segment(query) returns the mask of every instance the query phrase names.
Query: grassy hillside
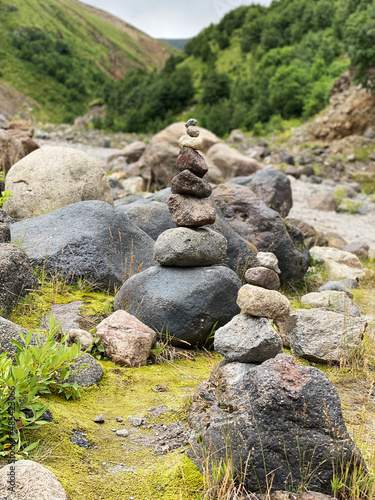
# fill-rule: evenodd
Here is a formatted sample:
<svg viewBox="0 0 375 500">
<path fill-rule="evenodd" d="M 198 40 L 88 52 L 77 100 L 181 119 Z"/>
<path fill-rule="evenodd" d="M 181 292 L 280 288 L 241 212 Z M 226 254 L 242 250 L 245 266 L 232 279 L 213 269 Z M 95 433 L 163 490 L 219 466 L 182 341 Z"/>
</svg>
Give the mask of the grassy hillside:
<svg viewBox="0 0 375 500">
<path fill-rule="evenodd" d="M 219 135 L 223 135 L 235 127 L 260 133 L 282 127 L 282 121 L 298 118 L 306 119 L 318 112 L 327 105 L 333 82 L 351 66 L 355 66 L 355 81 L 370 87 L 372 73 L 368 71 L 375 63 L 373 20 L 375 13 L 372 0 L 277 0 L 268 7 L 258 5 L 242 6 L 230 12 L 216 25 L 212 24 L 194 38 L 188 41 L 183 52 L 174 56 L 159 75 L 152 78 L 138 78 L 137 84 L 127 88 L 121 82 L 106 90 L 104 97 L 108 105 L 110 118 L 103 123 L 125 131 L 152 132 L 162 125 L 166 125 L 178 117 L 183 118 L 188 110 L 188 114 L 194 113 L 202 126 L 209 128 Z M 183 73 L 185 82 L 190 82 L 191 88 L 190 94 L 186 88 L 182 97 L 176 94 L 171 106 L 165 106 L 165 100 L 161 89 L 171 80 L 179 79 Z M 157 102 L 156 95 L 161 96 Z"/>
<path fill-rule="evenodd" d="M 103 84 L 107 81 L 123 78 L 129 71 L 140 68 L 148 71 L 157 68 L 161 68 L 173 50 L 165 44 L 155 40 L 112 15 L 74 0 L 12 0 L 11 5 L 0 1 L 0 82 L 7 84 L 31 98 L 39 105 L 36 111 L 39 118 L 55 121 L 69 121 L 86 110 L 88 103 L 100 95 Z"/>
</svg>

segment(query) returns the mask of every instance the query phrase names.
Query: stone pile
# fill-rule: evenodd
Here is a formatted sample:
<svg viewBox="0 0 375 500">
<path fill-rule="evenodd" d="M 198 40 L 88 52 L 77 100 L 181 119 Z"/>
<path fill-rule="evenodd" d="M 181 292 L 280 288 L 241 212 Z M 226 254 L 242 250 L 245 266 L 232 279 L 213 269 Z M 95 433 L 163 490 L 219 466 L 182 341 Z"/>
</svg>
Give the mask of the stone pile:
<svg viewBox="0 0 375 500">
<path fill-rule="evenodd" d="M 193 267 L 214 265 L 220 263 L 225 259 L 227 251 L 227 242 L 225 237 L 209 228 L 201 227 L 207 224 L 214 224 L 216 217 L 216 211 L 210 199 L 212 189 L 209 183 L 203 179 L 208 170 L 207 164 L 198 151 L 202 146 L 202 141 L 199 136 L 199 131 L 196 119 L 190 119 L 185 124 L 187 133 L 180 138 L 179 143 L 181 147 L 180 153 L 177 159 L 177 167 L 180 173 L 172 179 L 171 192 L 167 199 L 167 204 L 173 221 L 178 227 L 163 232 L 157 239 L 155 245 L 155 260 L 164 266 Z"/>
<path fill-rule="evenodd" d="M 257 257 L 258 267 L 250 269 L 245 275 L 249 283 L 239 290 L 237 303 L 243 311 L 215 333 L 214 348 L 225 357 L 212 371 L 209 380 L 198 385 L 189 414 L 189 422 L 191 430 L 189 456 L 202 471 L 204 464 L 209 464 L 211 473 L 230 456 L 233 472 L 240 477 L 247 490 L 254 492 L 264 489 L 287 490 L 303 483 L 308 473 L 309 477 L 309 488 L 325 494 L 330 492 L 337 462 L 351 470 L 357 467 L 365 467 L 362 457 L 347 433 L 342 415 L 339 397 L 329 379 L 318 369 L 301 365 L 295 358 L 283 353 L 282 339 L 272 326 L 269 319 L 286 324 L 291 320 L 291 308 L 288 300 L 278 291 L 278 262 L 274 254 L 258 252 Z"/>
<path fill-rule="evenodd" d="M 235 272 L 221 264 L 227 259 L 227 239 L 221 234 L 207 227 L 201 227 L 215 222 L 216 211 L 210 199 L 212 188 L 203 178 L 209 170 L 205 161 L 198 151 L 202 146 L 196 119 L 191 119 L 185 124 L 187 133 L 180 138 L 179 143 L 181 149 L 177 160 L 178 174 L 171 181 L 171 194 L 167 198 L 168 207 L 176 227 L 166 230 L 159 235 L 154 245 L 154 258 L 158 264 L 147 270 L 131 277 L 123 285 L 116 296 L 114 306 L 115 310 L 125 309 L 147 325 L 157 330 L 161 336 L 167 334 L 174 345 L 185 347 L 204 345 L 215 324 L 220 327 L 232 319 L 240 311 L 235 298 L 242 283 Z"/>
<path fill-rule="evenodd" d="M 269 320 L 284 321 L 288 319 L 291 312 L 290 304 L 287 298 L 277 291 L 280 285 L 278 276 L 279 271 L 277 258 L 271 252 L 259 252 L 256 257 L 258 266 L 250 269 L 246 272 L 245 277 L 249 284 L 243 286 L 238 292 L 237 303 L 242 310 L 242 314 L 237 315 L 226 325 L 216 331 L 214 345 L 215 350 L 222 354 L 225 359 L 219 370 L 228 362 L 249 363 L 260 363 L 281 353 L 283 348 L 282 339 L 274 329 Z M 235 368 L 242 373 L 242 367 Z M 225 371 L 229 370 L 228 366 Z"/>
</svg>

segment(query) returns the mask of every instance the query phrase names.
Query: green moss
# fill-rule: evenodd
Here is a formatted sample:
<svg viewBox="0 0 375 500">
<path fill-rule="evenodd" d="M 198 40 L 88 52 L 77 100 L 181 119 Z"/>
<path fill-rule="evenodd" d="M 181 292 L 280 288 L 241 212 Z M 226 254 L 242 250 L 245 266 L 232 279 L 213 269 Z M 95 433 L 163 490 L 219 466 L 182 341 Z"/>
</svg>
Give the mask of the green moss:
<svg viewBox="0 0 375 500">
<path fill-rule="evenodd" d="M 182 396 L 192 392 L 201 381 L 207 379 L 212 368 L 222 357 L 217 354 L 209 355 L 197 352 L 193 359 L 183 359 L 173 362 L 136 368 L 127 368 L 118 366 L 109 361 L 100 362 L 104 372 L 103 380 L 96 386 L 81 390 L 82 398 L 69 402 L 57 395 L 42 397 L 43 401 L 49 402 L 54 421 L 38 430 L 28 431 L 25 435 L 30 443 L 38 439 L 42 442 L 30 455 L 30 459 L 37 461 L 55 473 L 65 489 L 70 500 L 85 498 L 100 498 L 113 499 L 133 497 L 137 499 L 196 499 L 195 491 L 202 487 L 202 477 L 195 466 L 184 453 L 174 452 L 161 456 L 153 456 L 153 449 L 142 445 L 141 439 L 136 442 L 137 435 L 147 438 L 153 431 L 147 428 L 141 430 L 132 428 L 127 420 L 128 416 L 139 417 L 148 415 L 147 409 L 162 404 L 174 410 L 149 421 L 149 423 L 168 423 L 172 421 L 186 422 L 186 406 Z M 83 431 L 93 446 L 86 448 L 80 448 L 69 441 L 74 429 Z M 117 437 L 112 428 L 134 430 L 134 434 L 126 438 Z M 104 413 L 105 423 L 99 426 L 92 419 L 100 413 Z M 115 419 L 120 415 L 126 424 L 122 426 Z M 157 392 L 160 385 L 166 386 L 166 392 Z"/>
<path fill-rule="evenodd" d="M 83 315 L 91 318 L 97 322 L 112 313 L 114 296 L 109 293 L 91 290 L 86 286 L 81 288 L 76 285 L 68 285 L 64 282 L 56 278 L 49 281 L 44 279 L 39 289 L 30 293 L 20 301 L 18 305 L 12 312 L 9 319 L 15 323 L 28 329 L 38 330 L 42 319 L 49 313 L 53 304 L 66 304 L 75 301 L 82 301 L 86 304 L 80 309 Z"/>
</svg>

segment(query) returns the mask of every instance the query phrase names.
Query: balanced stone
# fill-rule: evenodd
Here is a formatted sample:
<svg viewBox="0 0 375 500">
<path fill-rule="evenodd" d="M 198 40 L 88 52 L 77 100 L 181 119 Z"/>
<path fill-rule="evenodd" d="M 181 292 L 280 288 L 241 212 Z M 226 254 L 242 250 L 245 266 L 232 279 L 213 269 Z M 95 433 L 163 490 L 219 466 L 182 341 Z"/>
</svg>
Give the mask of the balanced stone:
<svg viewBox="0 0 375 500">
<path fill-rule="evenodd" d="M 191 137 L 198 137 L 200 132 L 199 131 L 198 127 L 193 126 L 189 126 L 187 129 L 187 134 Z"/>
<path fill-rule="evenodd" d="M 274 254 L 270 252 L 258 252 L 257 257 L 257 262 L 259 266 L 265 267 L 274 271 L 279 274 L 281 272 L 278 266 L 278 260 L 275 254 Z"/>
<path fill-rule="evenodd" d="M 206 163 L 204 159 L 198 152 L 193 149 L 189 147 L 182 147 L 182 148 L 177 159 L 177 167 L 180 172 L 187 170 L 191 171 L 192 173 L 201 178 L 208 172 L 208 168 Z"/>
<path fill-rule="evenodd" d="M 197 176 L 189 170 L 184 170 L 172 179 L 171 186 L 171 192 L 174 194 L 186 194 L 194 196 L 200 198 L 206 198 L 210 196 L 212 192 L 212 188 L 208 182 Z"/>
<path fill-rule="evenodd" d="M 291 313 L 291 307 L 287 298 L 280 293 L 274 290 L 267 290 L 258 286 L 248 285 L 244 285 L 239 291 L 237 301 L 237 303 L 243 312 L 256 316 L 264 317 L 280 321 L 286 321 Z"/>
<path fill-rule="evenodd" d="M 155 253 L 155 258 L 161 265 L 170 266 L 205 266 L 218 264 L 225 259 L 227 251 L 227 241 L 225 237 L 209 228 L 201 228 L 193 229 L 185 227 L 177 227 L 179 228 L 170 229 L 162 233 L 156 241 L 154 249 Z"/>
<path fill-rule="evenodd" d="M 215 222 L 216 212 L 209 198 L 200 199 L 189 195 L 171 194 L 167 199 L 168 206 L 174 223 L 178 226 L 189 227 L 199 227 L 208 224 L 212 224 Z"/>
<path fill-rule="evenodd" d="M 245 274 L 245 279 L 249 284 L 259 286 L 271 290 L 278 290 L 280 286 L 280 282 L 279 277 L 277 273 L 271 269 L 264 267 L 255 267 L 247 270 Z"/>
<path fill-rule="evenodd" d="M 274 357 L 278 354 L 283 352 L 282 342 L 281 338 L 272 327 L 269 320 L 265 318 L 254 317 L 248 314 L 241 314 L 235 316 L 231 321 L 219 329 L 215 332 L 214 349 L 225 357 L 228 362 L 255 363 L 260 363 Z"/>
<path fill-rule="evenodd" d="M 199 137 L 190 137 L 190 136 L 186 134 L 181 137 L 180 138 L 178 142 L 180 147 L 190 147 L 196 150 L 200 150 L 203 146 L 203 142 L 201 138 Z"/>
<path fill-rule="evenodd" d="M 194 126 L 194 128 L 197 124 L 197 120 L 193 118 L 189 119 L 185 124 L 185 127 L 188 128 L 192 126 Z"/>
</svg>

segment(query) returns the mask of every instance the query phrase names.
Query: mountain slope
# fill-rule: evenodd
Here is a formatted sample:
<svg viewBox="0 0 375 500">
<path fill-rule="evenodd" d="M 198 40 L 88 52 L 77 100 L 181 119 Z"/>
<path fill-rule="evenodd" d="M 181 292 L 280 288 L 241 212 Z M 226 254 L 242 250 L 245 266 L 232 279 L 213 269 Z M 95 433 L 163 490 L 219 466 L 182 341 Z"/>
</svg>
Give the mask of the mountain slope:
<svg viewBox="0 0 375 500">
<path fill-rule="evenodd" d="M 16 89 L 35 101 L 40 109 L 36 111 L 38 117 L 55 121 L 71 120 L 86 109 L 88 103 L 100 94 L 100 89 L 106 81 L 123 78 L 130 70 L 139 68 L 149 71 L 163 66 L 173 49 L 141 32 L 128 24 L 105 12 L 74 0 L 12 0 L 12 5 L 5 5 L 0 1 L 0 82 L 7 84 Z"/>
</svg>

